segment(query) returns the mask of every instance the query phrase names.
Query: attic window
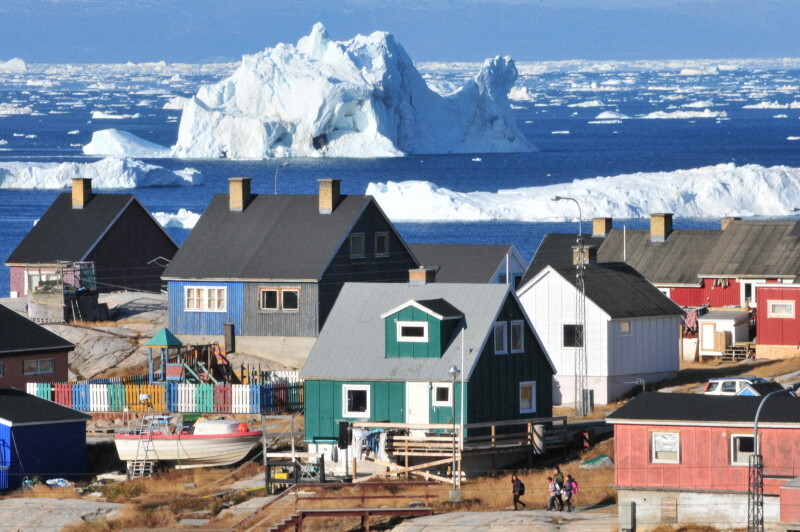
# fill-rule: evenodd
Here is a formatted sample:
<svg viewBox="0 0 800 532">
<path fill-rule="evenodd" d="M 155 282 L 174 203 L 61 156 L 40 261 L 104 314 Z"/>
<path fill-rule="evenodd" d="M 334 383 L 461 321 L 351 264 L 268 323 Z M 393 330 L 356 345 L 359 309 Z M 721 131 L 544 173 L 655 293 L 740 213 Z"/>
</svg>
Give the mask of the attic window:
<svg viewBox="0 0 800 532">
<path fill-rule="evenodd" d="M 508 353 L 507 338 L 507 322 L 496 322 L 493 329 L 494 333 L 494 354 L 504 354 Z"/>
<path fill-rule="evenodd" d="M 364 233 L 354 233 L 350 235 L 350 258 L 365 258 L 365 237 Z"/>
<path fill-rule="evenodd" d="M 575 348 L 584 346 L 583 326 L 579 324 L 563 324 L 563 341 L 562 346 L 566 348 Z"/>
<path fill-rule="evenodd" d="M 389 233 L 385 232 L 379 232 L 375 234 L 375 255 L 378 257 L 389 257 Z"/>
<path fill-rule="evenodd" d="M 517 353 L 524 352 L 524 321 L 520 320 L 516 320 L 511 322 L 511 353 Z"/>
<path fill-rule="evenodd" d="M 428 322 L 397 321 L 397 342 L 428 342 Z"/>
</svg>

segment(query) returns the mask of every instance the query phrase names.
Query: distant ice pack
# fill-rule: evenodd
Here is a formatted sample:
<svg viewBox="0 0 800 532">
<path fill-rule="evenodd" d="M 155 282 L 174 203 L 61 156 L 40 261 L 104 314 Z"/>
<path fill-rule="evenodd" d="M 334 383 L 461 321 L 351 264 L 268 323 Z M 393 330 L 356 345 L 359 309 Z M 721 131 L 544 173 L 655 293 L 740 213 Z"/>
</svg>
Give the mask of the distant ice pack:
<svg viewBox="0 0 800 532">
<path fill-rule="evenodd" d="M 341 42 L 331 40 L 322 24 L 316 23 L 309 35 L 300 39 L 296 45 L 282 43 L 257 54 L 244 56 L 240 66 L 231 76 L 216 84 L 203 86 L 184 108 L 173 156 L 185 158 L 214 158 L 253 159 L 300 156 L 357 157 L 378 157 L 417 154 L 520 152 L 534 149 L 515 124 L 507 95 L 519 74 L 511 57 L 497 57 L 486 61 L 478 74 L 453 94 L 442 96 L 430 89 L 406 52 L 390 33 L 378 32 Z"/>
</svg>

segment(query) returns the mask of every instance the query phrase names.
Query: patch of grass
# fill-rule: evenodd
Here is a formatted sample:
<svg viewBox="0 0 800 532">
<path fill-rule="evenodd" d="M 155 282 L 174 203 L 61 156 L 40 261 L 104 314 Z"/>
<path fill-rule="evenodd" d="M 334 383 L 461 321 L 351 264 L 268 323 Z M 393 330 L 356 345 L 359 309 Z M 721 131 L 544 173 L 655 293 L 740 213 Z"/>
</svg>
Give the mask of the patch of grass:
<svg viewBox="0 0 800 532">
<path fill-rule="evenodd" d="M 121 502 L 128 501 L 137 497 L 143 492 L 142 481 L 125 481 L 115 483 L 107 484 L 101 487 L 100 491 L 105 499 L 116 502 Z"/>
<path fill-rule="evenodd" d="M 18 490 L 10 494 L 9 497 L 26 498 L 44 498 L 67 499 L 77 499 L 81 498 L 80 494 L 72 487 L 65 487 L 61 488 L 57 487 L 52 487 L 52 488 L 45 484 L 39 484 L 30 489 Z"/>
</svg>

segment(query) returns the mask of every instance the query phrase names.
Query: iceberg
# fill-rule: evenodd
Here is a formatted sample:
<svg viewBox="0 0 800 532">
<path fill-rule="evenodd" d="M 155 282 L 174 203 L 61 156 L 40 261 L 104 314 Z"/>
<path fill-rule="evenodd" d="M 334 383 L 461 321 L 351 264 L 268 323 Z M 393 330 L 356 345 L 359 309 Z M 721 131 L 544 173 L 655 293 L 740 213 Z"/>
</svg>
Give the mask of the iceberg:
<svg viewBox="0 0 800 532">
<path fill-rule="evenodd" d="M 140 113 L 130 114 L 125 114 L 119 115 L 102 111 L 96 110 L 91 115 L 92 119 L 112 119 L 116 120 L 131 119 L 135 119 L 140 117 Z"/>
<path fill-rule="evenodd" d="M 196 224 L 200 217 L 200 214 L 182 208 L 176 213 L 156 212 L 151 214 L 154 217 L 162 227 L 171 227 L 187 229 L 192 229 Z"/>
<path fill-rule="evenodd" d="M 272 157 L 386 157 L 406 154 L 512 152 L 532 151 L 533 147 L 517 127 L 509 106 L 508 94 L 519 74 L 511 57 L 497 57 L 485 61 L 479 73 L 453 94 L 443 97 L 430 89 L 406 52 L 390 33 L 378 32 L 340 42 L 331 40 L 322 24 L 316 23 L 309 35 L 300 39 L 296 45 L 280 44 L 257 54 L 244 56 L 238 69 L 229 77 L 215 84 L 202 86 L 194 97 L 184 107 L 173 155 L 182 158 L 211 158 L 258 159 Z"/>
<path fill-rule="evenodd" d="M 585 219 L 610 216 L 621 219 L 646 217 L 655 212 L 670 212 L 680 217 L 765 216 L 792 215 L 796 206 L 800 204 L 800 169 L 785 166 L 765 167 L 757 165 L 738 166 L 731 163 L 671 172 L 637 173 L 577 180 L 567 183 L 485 192 L 456 192 L 425 181 L 370 183 L 365 194 L 373 196 L 392 221 L 470 221 L 499 220 L 540 222 L 575 220 L 575 205 L 569 202 L 554 202 L 550 199 L 556 195 L 575 198 L 581 205 Z"/>
<path fill-rule="evenodd" d="M 0 73 L 4 73 L 19 74 L 27 72 L 27 65 L 22 59 L 18 58 L 14 58 L 7 61 L 0 61 Z"/>
<path fill-rule="evenodd" d="M 644 119 L 684 119 L 707 118 L 726 118 L 728 114 L 724 111 L 711 111 L 707 108 L 702 111 L 672 111 L 674 112 L 658 111 L 652 112 L 640 117 Z"/>
<path fill-rule="evenodd" d="M 124 189 L 140 187 L 175 186 L 195 185 L 202 182 L 202 177 L 199 171 L 190 168 L 174 171 L 132 159 L 106 158 L 92 163 L 80 163 L 72 162 L 56 163 L 0 162 L 0 189 L 61 189 L 70 188 L 72 178 L 92 178 L 94 189 Z"/>
<path fill-rule="evenodd" d="M 169 148 L 142 139 L 126 131 L 114 129 L 105 129 L 93 133 L 91 141 L 83 147 L 83 153 L 87 155 L 113 156 L 120 157 L 139 157 L 150 158 L 169 157 L 170 152 Z"/>
<path fill-rule="evenodd" d="M 33 114 L 33 109 L 28 106 L 23 107 L 13 104 L 4 103 L 0 103 L 0 116 L 13 115 Z"/>
</svg>

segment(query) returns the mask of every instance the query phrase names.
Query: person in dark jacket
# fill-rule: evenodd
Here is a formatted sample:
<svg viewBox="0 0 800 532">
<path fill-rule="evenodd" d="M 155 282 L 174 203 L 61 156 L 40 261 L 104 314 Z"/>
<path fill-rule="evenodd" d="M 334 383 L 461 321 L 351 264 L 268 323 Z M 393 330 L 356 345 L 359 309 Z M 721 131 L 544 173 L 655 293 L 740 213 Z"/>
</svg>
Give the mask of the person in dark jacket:
<svg viewBox="0 0 800 532">
<path fill-rule="evenodd" d="M 520 500 L 520 496 L 524 494 L 524 489 L 523 484 L 518 477 L 516 473 L 511 475 L 512 490 L 513 496 L 514 510 L 518 510 L 518 505 L 521 504 L 523 505 L 523 509 L 527 509 L 527 504 Z"/>
</svg>

